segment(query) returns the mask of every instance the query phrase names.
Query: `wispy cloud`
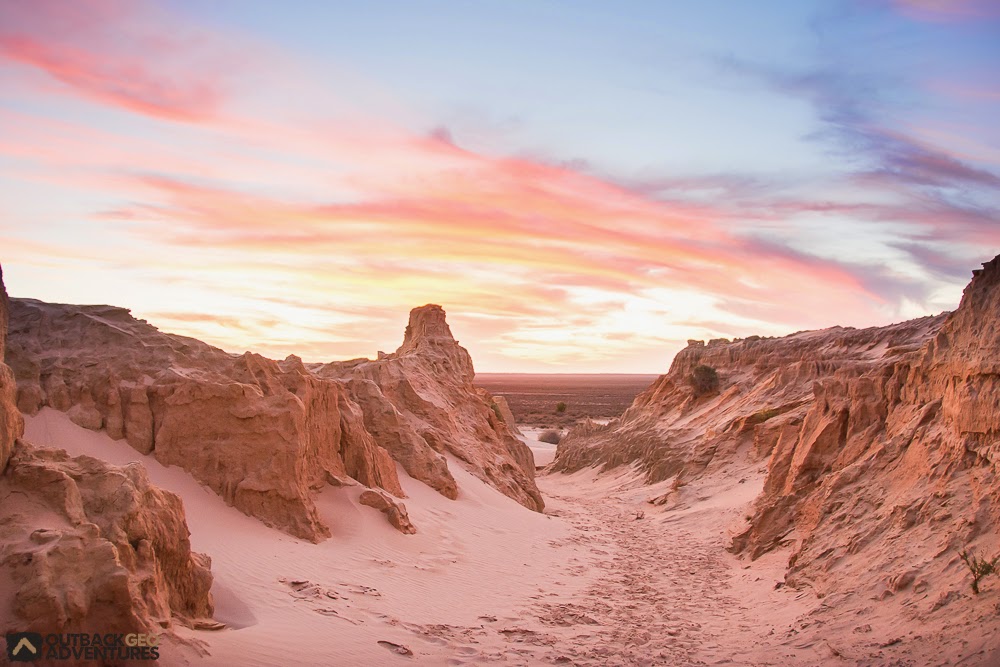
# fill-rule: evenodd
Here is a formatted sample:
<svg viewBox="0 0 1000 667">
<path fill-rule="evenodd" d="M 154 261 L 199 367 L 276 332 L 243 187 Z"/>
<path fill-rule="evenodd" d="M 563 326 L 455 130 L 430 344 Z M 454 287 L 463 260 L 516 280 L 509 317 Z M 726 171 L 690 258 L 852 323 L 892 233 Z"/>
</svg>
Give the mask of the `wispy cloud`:
<svg viewBox="0 0 1000 667">
<path fill-rule="evenodd" d="M 81 245 L 100 234 L 115 242 L 92 259 L 107 274 L 134 278 L 141 316 L 232 349 L 255 347 L 277 356 L 294 350 L 307 357 L 352 356 L 395 347 L 407 308 L 431 301 L 444 303 L 475 354 L 497 368 L 511 359 L 591 363 L 599 357 L 634 360 L 692 337 L 770 333 L 837 323 L 864 324 L 900 315 L 903 301 L 918 303 L 928 297 L 930 278 L 956 278 L 954 254 L 933 248 L 942 240 L 1000 244 L 994 194 L 1000 178 L 988 168 L 883 122 L 871 109 L 885 82 L 845 75 L 835 67 L 788 70 L 727 57 L 723 70 L 811 103 L 823 127 L 813 136 L 846 166 L 817 187 L 811 175 L 779 176 L 730 172 L 657 176 L 603 174 L 592 164 L 474 148 L 442 123 L 415 123 L 350 108 L 349 94 L 297 98 L 295 108 L 274 108 L 240 88 L 248 63 L 238 56 L 238 37 L 209 34 L 156 5 L 106 0 L 69 3 L 13 1 L 0 4 L 0 52 L 8 67 L 31 73 L 15 90 L 26 99 L 62 97 L 97 108 L 72 119 L 0 109 L 0 122 L 19 125 L 20 133 L 0 136 L 0 170 L 23 187 L 10 189 L 0 230 L 41 256 L 45 247 L 17 217 L 68 214 L 48 192 L 73 192 L 77 202 L 67 233 Z M 816 218 L 869 223 L 886 251 L 924 269 L 923 274 L 885 267 L 877 255 L 844 258 L 824 251 L 823 243 L 804 243 Z M 268 61 L 252 74 L 275 82 L 270 99 L 286 95 L 307 67 L 282 76 L 286 62 Z M 141 131 L 106 120 L 101 111 L 141 120 Z M 62 257 L 68 241 L 49 239 L 53 255 Z"/>
<path fill-rule="evenodd" d="M 903 15 L 917 20 L 933 22 L 949 22 L 970 21 L 986 19 L 1000 19 L 1000 7 L 992 0 L 889 0 L 892 7 Z"/>
<path fill-rule="evenodd" d="M 720 62 L 727 71 L 756 80 L 775 90 L 810 101 L 823 125 L 810 139 L 823 145 L 844 165 L 840 176 L 826 181 L 829 189 L 843 193 L 836 198 L 804 198 L 760 194 L 746 205 L 763 216 L 789 217 L 799 213 L 829 214 L 877 223 L 907 224 L 913 226 L 911 242 L 896 246 L 912 250 L 924 243 L 1000 244 L 1000 173 L 980 164 L 973 164 L 960 154 L 892 126 L 882 116 L 881 99 L 891 95 L 897 81 L 847 74 L 832 66 L 787 70 L 768 65 L 758 65 L 729 57 Z M 913 254 L 914 260 L 921 261 L 927 255 Z"/>
<path fill-rule="evenodd" d="M 204 34 L 143 2 L 124 2 L 117 0 L 82 0 L 71 2 L 52 0 L 10 0 L 0 4 L 0 54 L 9 59 L 34 68 L 82 95 L 99 103 L 161 118 L 180 121 L 195 121 L 215 116 L 225 103 L 227 79 L 241 62 L 236 53 L 221 49 Z"/>
</svg>

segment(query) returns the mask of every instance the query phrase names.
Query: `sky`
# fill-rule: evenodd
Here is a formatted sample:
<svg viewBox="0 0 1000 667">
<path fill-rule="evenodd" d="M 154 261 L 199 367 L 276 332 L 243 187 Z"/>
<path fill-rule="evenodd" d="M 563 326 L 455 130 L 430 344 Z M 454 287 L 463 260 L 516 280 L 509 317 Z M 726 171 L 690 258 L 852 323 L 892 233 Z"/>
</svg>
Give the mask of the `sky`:
<svg viewBox="0 0 1000 667">
<path fill-rule="evenodd" d="M 111 303 L 170 332 L 194 336 L 235 353 L 250 349 L 280 359 L 293 352 L 309 362 L 370 356 L 398 347 L 410 308 L 428 303 L 444 305 L 453 331 L 482 372 L 663 372 L 688 339 L 785 334 L 824 326 L 877 326 L 955 308 L 973 269 L 1000 252 L 1000 3 L 984 0 L 677 1 L 667 2 L 388 0 L 369 2 L 210 0 L 0 0 L 0 259 L 10 294 L 64 303 Z"/>
</svg>

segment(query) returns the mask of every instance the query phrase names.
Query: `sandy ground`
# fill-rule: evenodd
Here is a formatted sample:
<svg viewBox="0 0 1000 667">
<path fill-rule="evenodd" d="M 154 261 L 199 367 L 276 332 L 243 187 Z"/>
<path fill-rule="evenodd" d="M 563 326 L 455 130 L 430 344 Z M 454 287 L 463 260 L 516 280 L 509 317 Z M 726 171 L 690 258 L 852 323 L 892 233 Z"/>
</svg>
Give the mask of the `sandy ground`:
<svg viewBox="0 0 1000 667">
<path fill-rule="evenodd" d="M 521 433 L 520 439 L 532 450 L 535 460 L 536 467 L 543 467 L 548 465 L 554 460 L 556 452 L 556 445 L 540 441 L 538 437 L 544 432 L 552 429 L 527 426 L 518 426 Z"/>
<path fill-rule="evenodd" d="M 320 496 L 320 507 L 335 536 L 316 546 L 268 528 L 231 508 L 177 467 L 166 468 L 123 443 L 73 425 L 63 414 L 47 409 L 27 421 L 27 439 L 40 445 L 59 445 L 74 454 L 90 454 L 118 464 L 140 459 L 155 483 L 180 495 L 184 500 L 194 548 L 212 556 L 217 618 L 229 627 L 217 632 L 179 630 L 179 637 L 163 647 L 162 665 L 581 665 L 923 665 L 918 661 L 867 660 L 880 654 L 877 644 L 863 661 L 844 659 L 864 637 L 843 631 L 836 638 L 805 631 L 824 607 L 812 594 L 779 587 L 787 554 L 772 554 L 749 565 L 726 552 L 723 546 L 761 486 L 763 477 L 734 479 L 730 473 L 685 493 L 685 502 L 656 508 L 645 501 L 668 490 L 665 484 L 644 487 L 632 469 L 598 476 L 593 469 L 538 478 L 547 503 L 546 514 L 530 512 L 450 462 L 461 489 L 459 500 L 450 501 L 400 472 L 409 512 L 419 532 L 411 537 L 395 532 L 377 511 L 353 503 L 361 488 L 329 489 Z"/>
<path fill-rule="evenodd" d="M 143 461 L 153 482 L 182 496 L 195 550 L 211 555 L 218 619 L 231 627 L 219 632 L 180 631 L 183 639 L 203 646 L 204 656 L 185 646 L 164 647 L 160 664 L 251 665 L 387 665 L 396 664 L 459 665 L 487 662 L 530 664 L 537 620 L 524 618 L 524 610 L 553 588 L 568 596 L 582 593 L 597 575 L 572 576 L 563 569 L 567 561 L 584 556 L 587 549 L 568 540 L 573 527 L 563 519 L 529 511 L 472 476 L 454 459 L 449 464 L 460 486 L 460 499 L 451 501 L 399 471 L 408 510 L 419 533 L 402 536 L 376 510 L 354 503 L 362 488 L 326 489 L 318 503 L 335 536 L 318 546 L 290 537 L 236 511 L 178 467 L 166 467 L 102 433 L 90 432 L 75 425 L 63 414 L 47 408 L 26 420 L 26 439 L 39 445 L 64 447 L 73 455 L 88 454 L 118 464 Z M 398 655 L 390 644 L 408 647 L 413 656 Z"/>
</svg>

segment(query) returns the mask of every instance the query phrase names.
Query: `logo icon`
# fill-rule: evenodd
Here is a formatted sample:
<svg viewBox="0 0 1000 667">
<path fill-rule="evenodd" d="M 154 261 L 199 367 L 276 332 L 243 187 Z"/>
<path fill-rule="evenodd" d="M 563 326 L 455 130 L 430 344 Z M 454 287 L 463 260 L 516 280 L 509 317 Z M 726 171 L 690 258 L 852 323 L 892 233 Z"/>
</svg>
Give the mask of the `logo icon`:
<svg viewBox="0 0 1000 667">
<path fill-rule="evenodd" d="M 8 658 L 12 661 L 31 662 L 40 659 L 43 645 L 43 639 L 41 634 L 32 632 L 25 632 L 21 633 L 10 633 L 6 635 L 7 651 Z"/>
</svg>

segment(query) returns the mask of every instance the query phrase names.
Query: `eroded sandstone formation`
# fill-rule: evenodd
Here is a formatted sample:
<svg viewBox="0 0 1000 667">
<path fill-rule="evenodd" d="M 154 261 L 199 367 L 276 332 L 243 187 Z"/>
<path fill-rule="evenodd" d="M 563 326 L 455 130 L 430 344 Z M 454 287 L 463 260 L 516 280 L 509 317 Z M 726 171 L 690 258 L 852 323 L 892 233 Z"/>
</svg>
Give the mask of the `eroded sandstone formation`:
<svg viewBox="0 0 1000 667">
<path fill-rule="evenodd" d="M 212 616 L 210 559 L 192 552 L 181 499 L 151 485 L 143 467 L 139 463 L 117 468 L 87 456 L 71 458 L 63 451 L 42 449 L 19 443 L 0 482 L 0 565 L 13 584 L 13 598 L 0 603 L 14 614 L 6 630 L 44 629 L 50 632 L 157 633 L 177 620 L 187 625 Z"/>
<path fill-rule="evenodd" d="M 454 498 L 458 490 L 442 455 L 449 454 L 469 465 L 474 474 L 530 509 L 541 510 L 544 504 L 534 482 L 534 459 L 530 449 L 513 434 L 502 416 L 493 410 L 494 399 L 486 392 L 473 386 L 474 371 L 471 356 L 453 338 L 442 308 L 436 305 L 428 305 L 412 310 L 403 343 L 394 354 L 381 354 L 378 360 L 328 364 L 316 370 L 321 377 L 348 378 L 353 398 L 363 407 L 366 424 L 379 443 L 387 448 L 410 476 L 425 482 L 445 495 Z"/>
<path fill-rule="evenodd" d="M 359 495 L 358 503 L 371 507 L 383 513 L 391 525 L 404 534 L 416 534 L 416 529 L 410 521 L 404 504 L 395 500 L 385 493 L 367 489 Z"/>
<path fill-rule="evenodd" d="M 698 476 L 712 461 L 731 459 L 739 450 L 749 447 L 760 460 L 769 456 L 777 443 L 797 431 L 814 401 L 817 382 L 837 375 L 856 375 L 881 365 L 885 360 L 916 351 L 944 322 L 943 314 L 885 327 L 858 329 L 836 327 L 826 330 L 802 332 L 779 338 L 750 337 L 740 340 L 693 341 L 675 357 L 670 369 L 639 396 L 622 416 L 606 425 L 589 424 L 572 430 L 560 444 L 554 466 L 557 470 L 570 471 L 593 465 L 609 468 L 636 462 L 643 466 L 650 484 L 678 476 L 683 479 Z M 692 385 L 691 374 L 697 365 L 715 368 L 720 382 L 716 390 L 700 396 Z"/>
<path fill-rule="evenodd" d="M 685 483 L 730 464 L 741 476 L 766 463 L 763 489 L 731 548 L 755 558 L 780 547 L 789 549 L 787 583 L 812 588 L 820 595 L 843 594 L 895 595 L 911 588 L 921 593 L 948 583 L 961 587 L 967 574 L 957 557 L 960 549 L 972 545 L 993 554 L 1000 546 L 1000 477 L 1000 257 L 976 272 L 956 312 L 885 327 L 859 330 L 837 328 L 772 339 L 694 342 L 677 356 L 669 372 L 642 394 L 622 417 L 608 425 L 576 429 L 560 444 L 555 466 L 561 470 L 639 463 L 650 482 L 674 478 L 673 490 L 653 500 L 669 504 L 681 494 Z M 688 379 L 697 364 L 715 368 L 721 381 L 716 392 L 698 396 Z"/>
<path fill-rule="evenodd" d="M 504 396 L 496 395 L 487 400 L 498 417 L 507 425 L 511 432 L 517 435 L 523 435 L 518 427 L 514 416 L 509 404 Z M 483 388 L 476 391 L 485 392 L 484 399 L 490 395 Z"/>
<path fill-rule="evenodd" d="M 16 407 L 12 371 L 0 362 L 0 526 L 0 631 L 159 633 L 177 620 L 188 625 L 203 624 L 212 616 L 210 560 L 190 550 L 189 534 L 180 498 L 151 485 L 142 466 L 133 464 L 120 469 L 89 457 L 70 458 L 65 452 L 39 449 L 19 440 L 24 426 Z M 0 274 L 0 355 L 5 341 L 8 302 Z"/>
<path fill-rule="evenodd" d="M 965 575 L 956 555 L 970 544 L 996 550 L 1000 519 L 998 467 L 1000 460 L 1000 332 L 1000 257 L 984 265 L 966 289 L 960 305 L 919 349 L 889 357 L 865 372 L 839 372 L 817 384 L 797 437 L 785 439 L 771 457 L 765 487 L 746 530 L 734 540 L 734 550 L 746 550 L 753 558 L 790 540 L 792 545 L 788 578 L 792 584 L 809 585 L 822 593 L 839 590 L 841 581 L 860 580 L 885 585 L 892 593 L 911 585 L 923 587 Z M 930 561 L 918 562 L 898 544 L 919 544 L 932 553 Z"/>
<path fill-rule="evenodd" d="M 23 434 L 24 425 L 22 416 L 16 406 L 16 397 L 17 389 L 15 377 L 10 367 L 3 363 L 3 353 L 6 348 L 6 342 L 9 306 L 7 293 L 3 281 L 2 267 L 0 270 L 0 473 L 4 470 L 13 451 L 15 441 Z"/>
<path fill-rule="evenodd" d="M 530 450 L 514 437 L 470 384 L 474 373 L 468 353 L 453 339 L 440 306 L 427 306 L 413 310 L 402 347 L 380 359 L 307 366 L 294 356 L 278 362 L 253 354 L 233 355 L 196 340 L 164 333 L 117 307 L 48 304 L 26 298 L 12 300 L 9 361 L 18 382 L 18 406 L 29 415 L 46 405 L 66 412 L 79 426 L 101 430 L 165 464 L 181 466 L 238 509 L 292 535 L 316 542 L 331 534 L 313 504 L 313 494 L 325 485 L 359 484 L 404 497 L 396 471 L 397 460 L 410 475 L 453 499 L 459 494 L 445 454 L 464 460 L 473 472 L 531 509 L 541 509 Z"/>
</svg>

